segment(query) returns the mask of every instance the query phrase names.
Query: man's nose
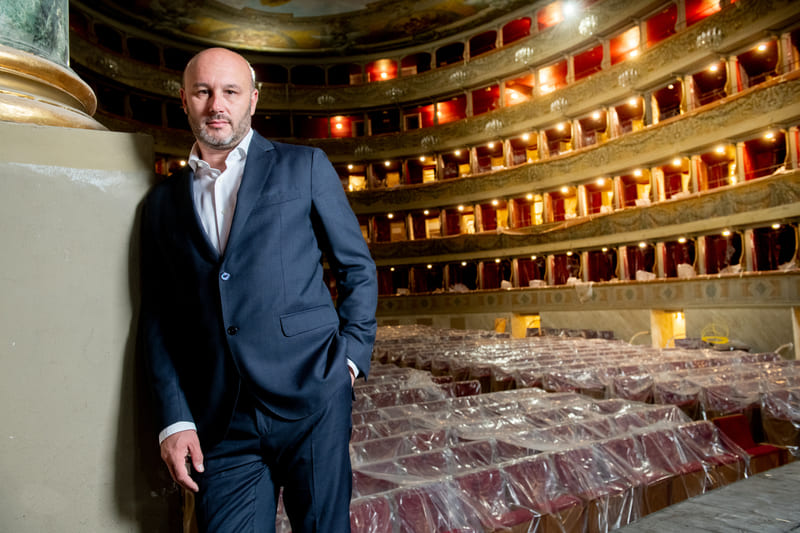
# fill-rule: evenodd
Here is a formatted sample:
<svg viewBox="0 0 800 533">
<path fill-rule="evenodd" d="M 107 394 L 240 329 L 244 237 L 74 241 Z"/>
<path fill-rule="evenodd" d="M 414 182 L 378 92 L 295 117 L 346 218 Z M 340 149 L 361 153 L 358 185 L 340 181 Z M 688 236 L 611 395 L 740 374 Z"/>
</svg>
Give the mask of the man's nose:
<svg viewBox="0 0 800 533">
<path fill-rule="evenodd" d="M 208 103 L 208 108 L 209 112 L 214 112 L 214 113 L 222 111 L 224 109 L 222 96 L 218 93 L 212 93 L 209 98 Z"/>
</svg>

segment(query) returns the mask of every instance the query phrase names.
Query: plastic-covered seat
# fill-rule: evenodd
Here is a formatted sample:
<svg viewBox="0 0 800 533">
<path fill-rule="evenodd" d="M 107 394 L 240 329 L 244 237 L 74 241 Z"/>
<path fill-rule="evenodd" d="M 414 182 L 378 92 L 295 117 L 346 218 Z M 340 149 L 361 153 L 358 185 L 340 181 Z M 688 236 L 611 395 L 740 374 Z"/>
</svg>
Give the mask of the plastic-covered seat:
<svg viewBox="0 0 800 533">
<path fill-rule="evenodd" d="M 393 533 L 393 525 L 391 513 L 391 508 L 388 499 L 384 496 L 375 496 L 355 499 L 351 502 L 350 509 L 350 516 L 351 530 L 360 533 Z"/>
<path fill-rule="evenodd" d="M 585 507 L 582 500 L 568 493 L 557 477 L 551 458 L 547 455 L 538 455 L 505 465 L 504 470 L 507 475 L 509 485 L 521 505 L 534 513 L 534 524 L 529 531 L 553 531 L 561 533 L 581 533 L 585 532 L 586 518 Z"/>
<path fill-rule="evenodd" d="M 627 478 L 621 467 L 593 445 L 555 453 L 553 457 L 555 468 L 559 478 L 569 490 L 571 494 L 581 498 L 586 504 L 586 532 L 605 532 L 629 524 L 641 516 L 640 490 Z"/>
<path fill-rule="evenodd" d="M 670 505 L 670 488 L 675 479 L 676 475 L 652 463 L 646 458 L 641 442 L 630 436 L 626 436 L 605 441 L 597 445 L 604 453 L 613 457 L 623 466 L 626 473 L 631 476 L 632 485 L 642 487 L 641 508 L 641 515 L 649 514 L 664 508 Z"/>
<path fill-rule="evenodd" d="M 356 469 L 354 469 L 352 473 L 353 480 L 352 497 L 357 498 L 376 494 L 394 489 L 399 486 L 397 483 L 373 474 Z"/>
<path fill-rule="evenodd" d="M 455 445 L 449 448 L 451 456 L 451 470 L 455 473 L 489 466 L 493 464 L 494 458 L 494 449 L 492 443 L 488 441 L 473 441 Z"/>
<path fill-rule="evenodd" d="M 765 436 L 768 442 L 786 447 L 796 456 L 800 456 L 800 388 L 793 389 L 783 389 L 767 391 L 761 396 L 761 408 L 762 424 Z"/>
<path fill-rule="evenodd" d="M 786 450 L 769 444 L 756 444 L 752 436 L 748 420 L 743 414 L 734 414 L 713 419 L 713 423 L 728 437 L 740 447 L 744 449 L 750 457 L 750 473 L 755 474 L 786 464 L 788 458 Z"/>
<path fill-rule="evenodd" d="M 681 442 L 673 429 L 663 429 L 635 435 L 639 441 L 645 458 L 653 468 L 674 474 L 669 488 L 670 503 L 674 504 L 705 492 L 706 482 L 705 483 L 706 474 L 704 465 L 700 458 L 690 450 L 685 450 Z"/>
<path fill-rule="evenodd" d="M 451 482 L 437 482 L 424 485 L 402 488 L 390 493 L 396 515 L 395 519 L 397 531 L 408 532 L 445 533 L 483 533 L 484 529 L 479 520 L 465 509 L 459 497 L 459 489 Z"/>
<path fill-rule="evenodd" d="M 460 490 L 460 496 L 463 504 L 473 515 L 478 516 L 486 531 L 528 531 L 530 525 L 534 518 L 534 512 L 520 505 L 507 483 L 501 470 L 497 468 L 486 468 L 453 478 Z"/>
<path fill-rule="evenodd" d="M 699 421 L 680 426 L 676 429 L 676 433 L 685 447 L 693 450 L 708 467 L 707 488 L 711 489 L 720 487 L 744 478 L 747 472 L 748 455 L 745 451 L 724 435 L 709 421 Z"/>
</svg>

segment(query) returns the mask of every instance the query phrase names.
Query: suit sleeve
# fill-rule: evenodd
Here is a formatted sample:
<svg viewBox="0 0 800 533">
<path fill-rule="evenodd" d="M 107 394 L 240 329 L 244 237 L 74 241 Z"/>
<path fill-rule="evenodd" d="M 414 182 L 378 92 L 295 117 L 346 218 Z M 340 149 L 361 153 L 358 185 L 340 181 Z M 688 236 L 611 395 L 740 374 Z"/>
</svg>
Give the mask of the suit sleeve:
<svg viewBox="0 0 800 533">
<path fill-rule="evenodd" d="M 154 228 L 154 210 L 145 203 L 142 214 L 141 235 L 141 305 L 139 321 L 139 336 L 146 374 L 151 393 L 153 406 L 159 431 L 177 422 L 195 423 L 181 387 L 171 354 L 174 344 L 169 342 L 170 317 L 175 315 L 169 311 L 174 307 L 169 297 L 170 292 L 164 270 L 165 263 L 160 250 L 158 235 Z"/>
<path fill-rule="evenodd" d="M 376 330 L 377 284 L 376 268 L 360 229 L 357 219 L 350 206 L 337 173 L 323 152 L 314 148 L 312 155 L 312 201 L 317 220 L 318 232 L 322 231 L 325 235 L 318 235 L 324 244 L 327 259 L 336 279 L 338 296 L 337 307 L 340 323 L 340 333 L 347 341 L 347 357 L 353 361 L 364 375 L 368 374 Z"/>
</svg>

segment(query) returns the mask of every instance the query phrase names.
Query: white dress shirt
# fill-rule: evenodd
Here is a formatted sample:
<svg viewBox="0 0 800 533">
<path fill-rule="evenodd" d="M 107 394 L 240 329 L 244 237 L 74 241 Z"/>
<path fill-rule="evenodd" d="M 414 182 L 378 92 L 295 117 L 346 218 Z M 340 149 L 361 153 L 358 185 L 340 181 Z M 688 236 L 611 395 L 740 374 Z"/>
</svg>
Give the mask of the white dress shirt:
<svg viewBox="0 0 800 533">
<path fill-rule="evenodd" d="M 224 171 L 211 167 L 206 161 L 201 159 L 197 142 L 193 145 L 188 162 L 194 173 L 192 188 L 195 208 L 209 240 L 222 256 L 227 244 L 249 147 L 254 131 L 250 129 L 248 133 L 236 147 L 226 157 Z M 187 430 L 196 430 L 196 426 L 193 422 L 181 421 L 168 426 L 159 433 L 159 443 L 174 433 Z M 346 362 L 356 377 L 360 374 L 356 364 L 348 358 Z"/>
</svg>

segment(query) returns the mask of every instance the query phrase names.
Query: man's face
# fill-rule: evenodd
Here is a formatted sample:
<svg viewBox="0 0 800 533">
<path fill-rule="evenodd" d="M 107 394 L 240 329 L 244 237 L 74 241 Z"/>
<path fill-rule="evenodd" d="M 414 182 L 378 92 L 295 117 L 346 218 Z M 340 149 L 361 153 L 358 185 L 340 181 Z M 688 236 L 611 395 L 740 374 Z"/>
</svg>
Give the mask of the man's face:
<svg viewBox="0 0 800 533">
<path fill-rule="evenodd" d="M 222 151 L 228 151 L 235 147 L 249 131 L 252 115 L 255 111 L 258 92 L 253 89 L 250 70 L 245 60 L 240 56 L 229 51 L 220 49 L 211 49 L 203 52 L 197 56 L 187 68 L 184 74 L 184 86 L 181 90 L 181 99 L 192 130 L 202 149 Z"/>
</svg>

